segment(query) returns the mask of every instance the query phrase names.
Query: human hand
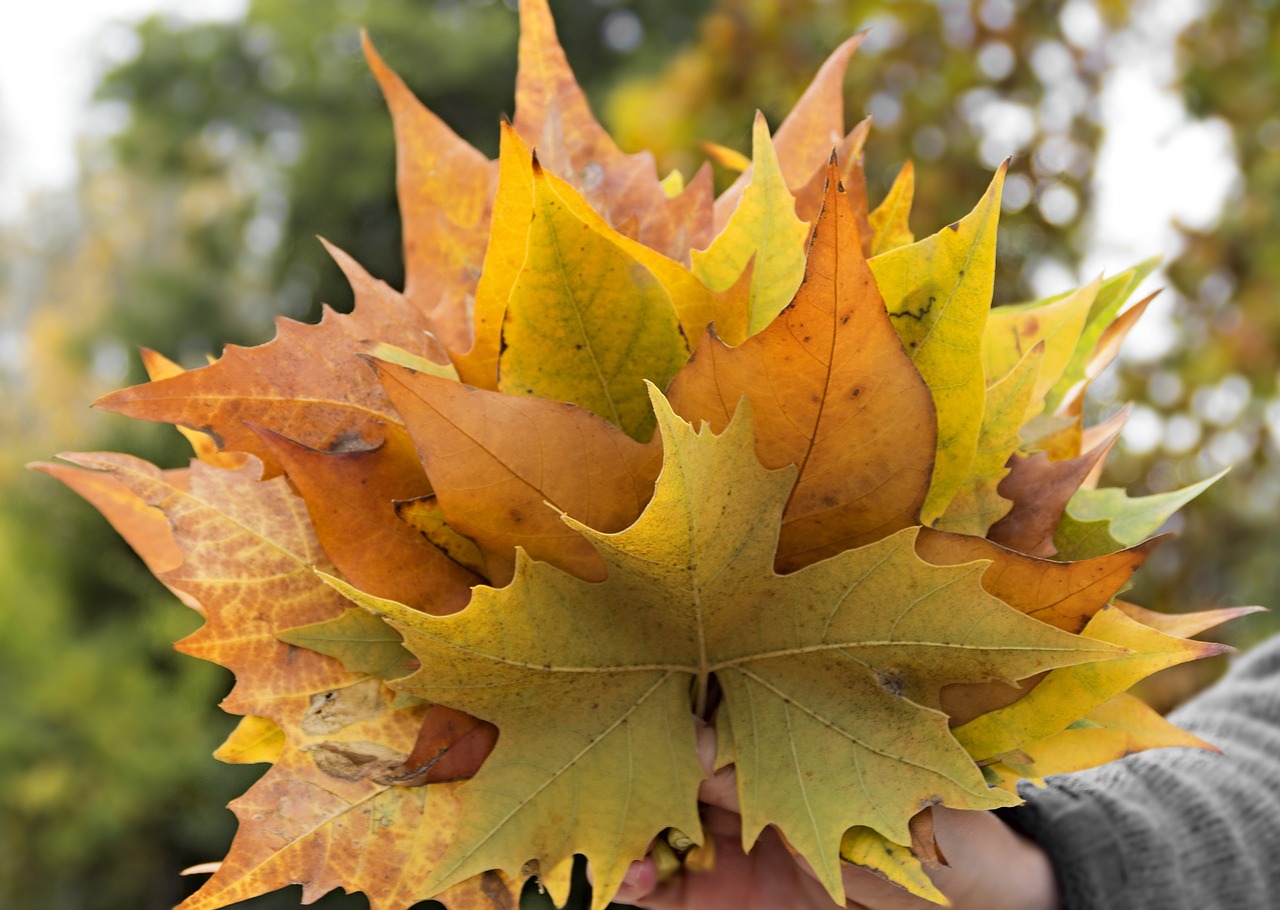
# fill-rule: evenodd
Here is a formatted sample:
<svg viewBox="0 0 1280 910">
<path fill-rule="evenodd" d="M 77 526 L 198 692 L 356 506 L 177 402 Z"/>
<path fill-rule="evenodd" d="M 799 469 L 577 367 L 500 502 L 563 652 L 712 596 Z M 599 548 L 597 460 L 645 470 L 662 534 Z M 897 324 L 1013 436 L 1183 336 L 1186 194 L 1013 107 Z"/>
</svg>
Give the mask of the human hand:
<svg viewBox="0 0 1280 910">
<path fill-rule="evenodd" d="M 713 842 L 715 865 L 707 871 L 687 870 L 663 884 L 652 858 L 632 864 L 614 901 L 654 910 L 837 910 L 804 858 L 794 855 L 773 827 L 766 828 L 749 854 L 743 852 L 735 773 L 730 767 L 705 780 L 699 792 L 706 836 Z M 991 813 L 933 807 L 933 824 L 939 847 L 948 864 L 929 870 L 930 877 L 956 910 L 1059 910 L 1061 902 L 1049 857 L 1033 842 L 1020 836 Z M 865 869 L 846 863 L 842 869 L 848 910 L 937 910 L 937 905 L 909 893 Z M 714 761 L 714 734 L 708 727 L 699 730 L 699 755 L 708 770 Z"/>
</svg>

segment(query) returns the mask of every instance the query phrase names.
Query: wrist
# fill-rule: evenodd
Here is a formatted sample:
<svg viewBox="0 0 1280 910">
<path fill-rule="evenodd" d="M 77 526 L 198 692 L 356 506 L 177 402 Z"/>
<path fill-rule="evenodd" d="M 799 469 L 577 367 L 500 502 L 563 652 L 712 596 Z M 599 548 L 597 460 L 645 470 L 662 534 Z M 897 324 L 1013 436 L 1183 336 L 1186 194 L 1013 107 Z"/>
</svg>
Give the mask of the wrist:
<svg viewBox="0 0 1280 910">
<path fill-rule="evenodd" d="M 1010 864 L 1012 874 L 1017 876 L 1016 888 L 1010 889 L 1009 899 L 1002 904 L 1007 910 L 1062 910 L 1061 893 L 1055 869 L 1047 853 L 1034 841 L 1017 832 L 1010 831 L 1018 846 L 1015 862 Z"/>
</svg>

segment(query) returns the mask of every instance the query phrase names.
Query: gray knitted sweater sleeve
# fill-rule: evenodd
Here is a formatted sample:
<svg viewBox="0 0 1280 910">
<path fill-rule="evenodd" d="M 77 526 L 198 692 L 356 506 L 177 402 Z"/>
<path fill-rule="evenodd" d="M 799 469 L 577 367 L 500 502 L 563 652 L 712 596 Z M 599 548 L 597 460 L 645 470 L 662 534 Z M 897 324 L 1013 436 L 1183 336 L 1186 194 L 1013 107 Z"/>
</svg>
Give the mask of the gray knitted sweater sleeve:
<svg viewBox="0 0 1280 910">
<path fill-rule="evenodd" d="M 1058 873 L 1065 910 L 1260 910 L 1280 907 L 1280 639 L 1279 635 L 1240 659 L 1218 684 L 1174 713 L 1169 719 L 1222 749 L 1222 755 L 1196 749 L 1168 748 L 1141 753 L 1091 771 L 1050 778 L 1046 790 L 1023 784 L 1024 805 L 1001 815 L 1040 844 L 1050 856 Z"/>
</svg>

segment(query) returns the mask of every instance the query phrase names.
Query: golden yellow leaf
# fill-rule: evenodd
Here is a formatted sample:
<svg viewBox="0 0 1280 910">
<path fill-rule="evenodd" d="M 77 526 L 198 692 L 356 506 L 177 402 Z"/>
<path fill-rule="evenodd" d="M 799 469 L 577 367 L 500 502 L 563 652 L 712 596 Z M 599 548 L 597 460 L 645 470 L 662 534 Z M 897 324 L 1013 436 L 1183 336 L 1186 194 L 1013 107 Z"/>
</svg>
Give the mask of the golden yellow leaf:
<svg viewBox="0 0 1280 910">
<path fill-rule="evenodd" d="M 755 262 L 747 327 L 748 335 L 761 331 L 790 302 L 804 275 L 805 261 L 804 243 L 809 228 L 795 213 L 795 200 L 783 176 L 763 115 L 757 112 L 753 133 L 753 160 L 752 177 L 743 192 L 740 203 L 723 230 L 707 250 L 692 252 L 693 273 L 712 290 L 724 291 L 736 281 L 753 257 Z M 725 342 L 732 345 L 740 344 L 746 337 L 732 337 L 718 325 L 718 331 Z"/>
<path fill-rule="evenodd" d="M 914 166 L 908 159 L 901 168 L 884 200 L 869 215 L 869 222 L 873 230 L 871 255 L 875 256 L 914 242 L 914 236 L 909 227 L 909 219 L 914 193 Z"/>
<path fill-rule="evenodd" d="M 396 501 L 396 513 L 399 517 L 452 559 L 482 577 L 486 577 L 485 557 L 474 541 L 452 528 L 445 519 L 437 498 L 433 494 L 426 497 Z"/>
<path fill-rule="evenodd" d="M 1170 636 L 1137 622 L 1113 606 L 1097 612 L 1082 631 L 1083 636 L 1128 648 L 1130 655 L 1102 663 L 1063 668 L 1050 672 L 1030 693 L 1011 705 L 983 715 L 954 729 L 955 736 L 975 758 L 982 759 L 1019 749 L 1066 729 L 1071 724 L 1152 673 L 1187 661 L 1230 651 L 1225 645 L 1192 641 Z"/>
<path fill-rule="evenodd" d="M 269 718 L 248 715 L 243 717 L 224 743 L 213 753 L 215 758 L 227 763 L 242 764 L 267 762 L 272 763 L 279 759 L 285 746 L 285 736 L 279 726 Z"/>
<path fill-rule="evenodd" d="M 527 253 L 532 207 L 533 181 L 530 153 L 511 125 L 505 122 L 501 126 L 498 186 L 492 214 L 491 229 L 482 272 L 476 288 L 473 318 L 473 345 L 467 353 L 456 353 L 453 359 L 462 380 L 479 388 L 496 389 L 502 322 L 510 295 Z"/>
<path fill-rule="evenodd" d="M 699 146 L 711 161 L 726 169 L 739 173 L 746 171 L 751 164 L 751 159 L 746 155 L 734 149 L 709 141 L 701 141 Z"/>
<path fill-rule="evenodd" d="M 926 873 L 919 859 L 905 846 L 894 843 L 872 829 L 860 826 L 849 829 L 841 841 L 840 854 L 844 860 L 872 871 L 913 894 L 943 906 L 950 906 L 950 901 L 936 887 Z"/>
<path fill-rule="evenodd" d="M 982 420 L 974 458 L 963 482 L 934 526 L 940 530 L 984 537 L 993 524 L 1009 513 L 1013 503 L 999 494 L 999 485 L 1009 472 L 1007 463 L 1022 442 L 1019 432 L 1032 405 L 1037 379 L 1044 353 L 1044 343 L 1038 343 L 1030 349 L 1009 374 L 986 389 Z"/>
<path fill-rule="evenodd" d="M 1045 777 L 1089 769 L 1149 749 L 1178 746 L 1218 751 L 1213 745 L 1171 724 L 1145 703 L 1132 695 L 1120 694 L 1105 702 L 1067 728 L 1042 740 L 1024 745 L 1017 751 L 1005 756 L 994 766 L 1000 776 L 1000 786 L 1014 793 L 1018 779 L 1029 779 L 1042 784 Z"/>
<path fill-rule="evenodd" d="M 981 357 L 982 337 L 990 306 L 994 273 L 996 230 L 1006 163 L 999 168 L 987 192 L 970 214 L 932 236 L 869 260 L 894 325 L 932 393 L 938 415 L 937 455 L 931 487 L 922 512 L 922 523 L 930 525 L 940 517 L 968 475 L 980 435 L 986 386 Z"/>
<path fill-rule="evenodd" d="M 984 334 L 982 349 L 984 369 L 988 382 L 992 383 L 1008 375 L 1022 359 L 1025 353 L 1041 342 L 1045 347 L 1035 387 L 1034 402 L 1041 403 L 1059 380 L 1076 350 L 1091 307 L 1096 299 L 1101 282 L 1099 277 L 1073 293 L 1055 300 L 1031 304 L 999 307 L 990 312 Z M 1026 417 L 1035 417 L 1039 410 L 1028 413 Z"/>
<path fill-rule="evenodd" d="M 576 216 L 544 176 L 534 160 L 534 211 L 526 260 L 512 288 L 503 325 L 503 351 L 499 359 L 499 389 L 510 394 L 571 402 L 593 411 L 638 440 L 649 439 L 654 425 L 643 380 L 649 379 L 665 386 L 689 356 L 670 296 L 652 273 L 609 237 Z"/>
</svg>

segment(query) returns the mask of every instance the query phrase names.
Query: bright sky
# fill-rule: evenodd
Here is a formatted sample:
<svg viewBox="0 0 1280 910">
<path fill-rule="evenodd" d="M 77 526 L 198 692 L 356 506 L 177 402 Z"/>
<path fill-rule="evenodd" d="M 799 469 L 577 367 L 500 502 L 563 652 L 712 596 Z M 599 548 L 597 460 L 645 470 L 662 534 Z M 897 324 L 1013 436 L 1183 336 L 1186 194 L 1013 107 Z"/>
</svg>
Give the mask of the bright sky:
<svg viewBox="0 0 1280 910">
<path fill-rule="evenodd" d="M 32 189 L 68 183 L 75 172 L 74 136 L 81 124 L 95 75 L 94 60 L 128 53 L 129 45 L 119 30 L 105 30 L 111 22 L 138 20 L 151 12 L 180 12 L 186 19 L 229 18 L 243 14 L 247 0 L 0 0 L 0 219 L 13 216 Z"/>
</svg>

